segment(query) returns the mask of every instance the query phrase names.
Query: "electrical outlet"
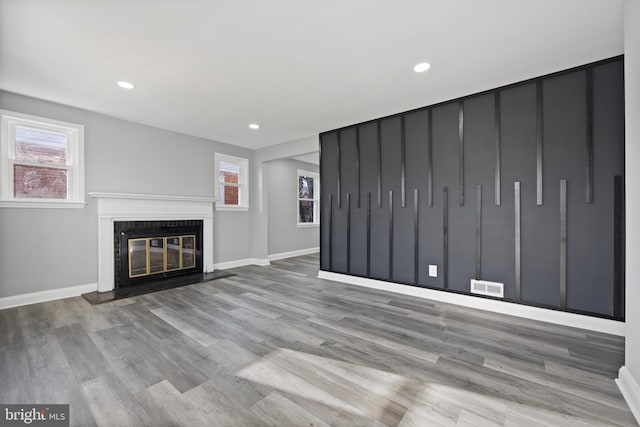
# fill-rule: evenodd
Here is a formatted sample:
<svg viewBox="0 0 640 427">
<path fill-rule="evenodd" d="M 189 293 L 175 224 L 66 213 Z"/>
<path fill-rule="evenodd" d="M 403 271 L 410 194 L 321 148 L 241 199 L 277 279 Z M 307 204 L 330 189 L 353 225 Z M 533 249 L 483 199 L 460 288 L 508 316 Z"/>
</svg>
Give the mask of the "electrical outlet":
<svg viewBox="0 0 640 427">
<path fill-rule="evenodd" d="M 437 265 L 432 265 L 430 264 L 428 269 L 429 277 L 437 277 Z"/>
</svg>

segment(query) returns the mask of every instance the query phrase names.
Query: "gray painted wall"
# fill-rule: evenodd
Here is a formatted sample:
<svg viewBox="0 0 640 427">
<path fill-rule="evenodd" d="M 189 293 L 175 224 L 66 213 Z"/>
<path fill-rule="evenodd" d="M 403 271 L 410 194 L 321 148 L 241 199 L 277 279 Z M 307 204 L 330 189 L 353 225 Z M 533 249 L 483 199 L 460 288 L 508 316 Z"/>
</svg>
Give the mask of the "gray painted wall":
<svg viewBox="0 0 640 427">
<path fill-rule="evenodd" d="M 167 131 L 45 101 L 0 91 L 0 108 L 85 125 L 85 191 L 197 196 L 214 197 L 214 152 L 218 152 L 251 158 L 252 151 L 238 147 Z M 0 297 L 97 282 L 97 202 L 87 197 L 88 205 L 83 209 L 34 209 L 0 208 Z M 214 219 L 214 259 L 216 263 L 251 257 L 250 212 L 216 212 Z"/>
<path fill-rule="evenodd" d="M 414 285 L 469 293 L 470 278 L 502 282 L 506 300 L 562 310 L 622 318 L 623 297 L 615 292 L 616 274 L 623 269 L 623 259 L 614 264 L 614 246 L 620 249 L 624 242 L 614 240 L 614 177 L 624 175 L 624 94 L 623 61 L 618 59 L 592 65 L 593 113 L 587 114 L 588 73 L 585 67 L 541 78 L 543 205 L 537 205 L 536 183 L 537 163 L 537 123 L 536 82 L 528 82 L 321 134 L 322 196 L 321 269 Z M 560 180 L 567 181 L 566 305 L 561 302 Z M 521 292 L 518 296 L 515 261 L 515 181 L 521 184 Z M 593 203 L 586 203 L 587 173 L 587 116 L 593 122 Z M 495 175 L 496 96 L 499 102 L 501 204 L 496 206 Z M 367 269 L 367 194 L 371 195 L 370 218 L 369 273 Z M 426 202 L 429 189 L 428 164 L 433 163 L 433 207 Z M 477 216 L 477 186 L 482 186 L 481 219 Z M 427 277 L 428 264 L 438 265 L 438 278 Z M 461 105 L 463 113 L 463 151 L 459 139 Z M 445 248 L 445 211 L 448 223 L 447 252 Z M 403 175 L 406 191 L 406 206 L 402 205 Z M 448 188 L 448 204 L 444 204 L 443 191 Z M 419 191 L 418 205 L 414 204 L 414 189 Z M 479 230 L 481 238 L 480 250 L 476 250 Z M 481 271 L 475 275 L 479 254 Z M 429 139 L 432 145 L 432 156 L 429 160 Z"/>
<path fill-rule="evenodd" d="M 250 181 L 252 190 L 250 197 L 251 201 L 251 247 L 252 259 L 266 260 L 269 253 L 268 242 L 268 205 L 269 195 L 267 190 L 265 168 L 268 161 L 289 158 L 319 151 L 319 135 L 315 135 L 298 139 L 259 149 L 253 152 Z"/>
<path fill-rule="evenodd" d="M 319 226 L 311 227 L 297 227 L 297 169 L 319 173 L 319 167 L 313 164 L 289 159 L 282 159 L 266 163 L 267 189 L 269 195 L 268 204 L 268 247 L 269 255 L 305 249 L 319 247 Z"/>
</svg>

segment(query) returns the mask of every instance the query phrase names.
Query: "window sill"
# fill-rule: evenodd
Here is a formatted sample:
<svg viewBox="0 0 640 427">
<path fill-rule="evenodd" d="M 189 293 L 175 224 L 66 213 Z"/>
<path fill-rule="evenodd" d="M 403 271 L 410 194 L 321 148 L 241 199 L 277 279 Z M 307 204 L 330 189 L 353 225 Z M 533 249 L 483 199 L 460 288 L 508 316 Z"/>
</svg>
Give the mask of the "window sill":
<svg viewBox="0 0 640 427">
<path fill-rule="evenodd" d="M 224 206 L 216 205 L 215 210 L 218 211 L 248 211 L 250 207 L 244 206 Z"/>
<path fill-rule="evenodd" d="M 32 200 L 5 200 L 0 202 L 0 207 L 21 208 L 36 208 L 40 209 L 55 208 L 82 209 L 86 206 L 85 202 L 66 201 L 58 200 L 54 201 Z"/>
<path fill-rule="evenodd" d="M 318 223 L 298 223 L 297 226 L 299 228 L 316 228 L 320 226 L 320 224 Z"/>
</svg>

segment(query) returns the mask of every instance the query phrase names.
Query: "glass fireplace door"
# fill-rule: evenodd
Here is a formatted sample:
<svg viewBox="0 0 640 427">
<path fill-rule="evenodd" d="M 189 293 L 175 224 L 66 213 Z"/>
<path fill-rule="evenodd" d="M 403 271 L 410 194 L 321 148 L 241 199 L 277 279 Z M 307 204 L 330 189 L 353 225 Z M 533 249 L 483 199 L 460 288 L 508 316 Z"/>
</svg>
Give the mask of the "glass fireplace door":
<svg viewBox="0 0 640 427">
<path fill-rule="evenodd" d="M 196 266 L 196 239 L 195 235 L 185 235 L 181 236 L 157 237 L 134 238 L 128 240 L 128 250 L 129 278 L 139 277 L 167 272 L 193 268 Z"/>
</svg>

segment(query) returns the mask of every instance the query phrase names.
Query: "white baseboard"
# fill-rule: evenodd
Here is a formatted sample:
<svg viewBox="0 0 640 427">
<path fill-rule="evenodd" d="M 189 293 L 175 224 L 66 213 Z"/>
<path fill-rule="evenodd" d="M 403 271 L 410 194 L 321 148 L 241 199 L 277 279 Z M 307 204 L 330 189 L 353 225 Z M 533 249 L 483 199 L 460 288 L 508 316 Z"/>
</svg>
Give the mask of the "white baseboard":
<svg viewBox="0 0 640 427">
<path fill-rule="evenodd" d="M 69 287 L 35 292 L 0 298 L 0 310 L 15 307 L 66 298 L 78 296 L 84 293 L 92 292 L 97 290 L 97 283 L 88 284 Z M 270 265 L 269 259 L 248 258 L 246 259 L 237 260 L 226 262 L 218 263 L 214 265 L 216 269 L 227 269 L 249 265 L 254 265 L 263 266 Z"/>
<path fill-rule="evenodd" d="M 92 292 L 97 290 L 97 283 L 93 283 L 82 285 L 35 292 L 0 298 L 0 310 L 15 307 L 38 303 L 60 299 L 78 296 L 84 293 Z"/>
<path fill-rule="evenodd" d="M 633 414 L 638 422 L 640 424 L 640 386 L 637 380 L 632 375 L 626 366 L 622 366 L 619 371 L 619 377 L 615 380 Z"/>
<path fill-rule="evenodd" d="M 448 303 L 499 313 L 530 319 L 621 336 L 625 336 L 625 323 L 623 322 L 554 310 L 495 300 L 437 290 L 398 284 L 384 281 L 319 270 L 318 278 L 393 292 Z"/>
<path fill-rule="evenodd" d="M 247 258 L 243 259 L 218 263 L 214 264 L 215 269 L 228 269 L 250 265 L 254 265 L 263 266 L 270 265 L 269 259 Z"/>
<path fill-rule="evenodd" d="M 292 251 L 279 253 L 268 255 L 268 259 L 271 261 L 294 257 L 310 254 L 317 253 L 321 250 L 318 246 L 313 248 L 310 248 Z"/>
</svg>

